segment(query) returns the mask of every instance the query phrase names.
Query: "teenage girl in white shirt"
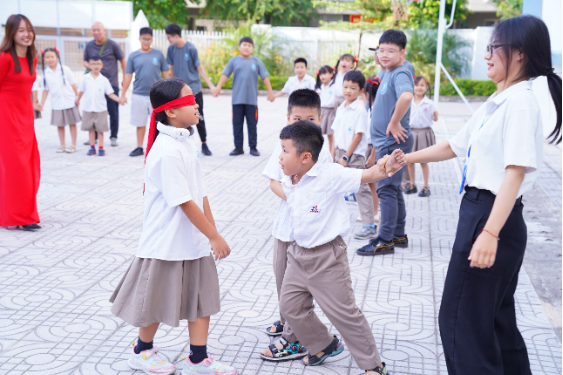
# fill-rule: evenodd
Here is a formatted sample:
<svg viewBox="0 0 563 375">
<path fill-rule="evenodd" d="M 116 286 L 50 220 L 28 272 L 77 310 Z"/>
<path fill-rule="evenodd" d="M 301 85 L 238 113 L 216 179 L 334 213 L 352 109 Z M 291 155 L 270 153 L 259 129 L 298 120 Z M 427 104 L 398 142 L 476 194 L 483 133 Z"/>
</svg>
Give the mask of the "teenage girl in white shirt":
<svg viewBox="0 0 563 375">
<path fill-rule="evenodd" d="M 37 106 L 39 110 L 42 110 L 46 101 L 48 94 L 51 93 L 51 125 L 57 126 L 60 143 L 60 147 L 55 151 L 59 153 L 65 152 L 70 153 L 74 153 L 76 149 L 76 145 L 77 131 L 76 124 L 81 121 L 81 117 L 78 108 L 75 103 L 78 93 L 72 72 L 69 67 L 63 65 L 60 59 L 59 52 L 54 48 L 48 48 L 42 52 L 43 88 L 41 103 Z M 65 128 L 68 124 L 71 136 L 71 147 L 65 147 Z M 44 66 L 47 65 L 47 70 Z"/>
<path fill-rule="evenodd" d="M 561 78 L 553 72 L 549 31 L 543 21 L 529 14 L 501 21 L 494 29 L 485 57 L 488 67 L 487 76 L 497 84 L 497 91 L 477 111 L 462 130 L 452 139 L 420 151 L 397 158 L 400 163 L 421 163 L 434 162 L 460 157 L 465 163 L 462 186 L 466 192 L 462 200 L 456 237 L 446 278 L 439 316 L 439 324 L 445 358 L 449 374 L 513 375 L 532 374 L 525 344 L 516 324 L 514 295 L 526 245 L 527 231 L 523 216 L 522 194 L 529 192 L 538 176 L 542 161 L 543 136 L 540 109 L 531 88 L 530 80 L 542 75 L 546 76 L 557 114 L 557 124 L 550 136 L 552 142 L 561 143 Z"/>
<path fill-rule="evenodd" d="M 180 320 L 188 320 L 190 352 L 183 365 L 182 375 L 201 374 L 235 375 L 238 370 L 213 360 L 207 353 L 207 342 L 210 318 L 220 310 L 219 284 L 217 272 L 211 250 L 216 260 L 230 255 L 230 248 L 224 239 L 217 231 L 203 184 L 197 145 L 193 138 L 193 126 L 199 123 L 198 105 L 190 88 L 182 79 L 170 78 L 155 82 L 150 91 L 150 100 L 153 107 L 145 163 L 145 206 L 142 232 L 135 258 L 111 297 L 112 313 L 139 329 L 138 339 L 131 348 L 128 363 L 131 368 L 141 370 L 147 374 L 173 374 L 177 368 L 158 352 L 158 348 L 153 345 L 153 339 L 161 322 L 177 328 Z"/>
</svg>

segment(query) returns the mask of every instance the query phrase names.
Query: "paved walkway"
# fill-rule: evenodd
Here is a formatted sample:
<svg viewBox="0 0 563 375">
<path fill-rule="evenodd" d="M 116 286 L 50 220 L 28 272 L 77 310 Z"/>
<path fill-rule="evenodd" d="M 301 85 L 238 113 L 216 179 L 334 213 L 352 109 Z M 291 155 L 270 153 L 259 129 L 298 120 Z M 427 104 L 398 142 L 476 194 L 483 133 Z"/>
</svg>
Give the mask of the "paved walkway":
<svg viewBox="0 0 563 375">
<path fill-rule="evenodd" d="M 54 153 L 58 144 L 56 132 L 47 119 L 39 120 L 36 125 L 42 160 L 42 179 L 38 198 L 43 230 L 33 233 L 0 229 L 0 374 L 79 374 L 88 375 L 132 374 L 126 360 L 137 330 L 110 313 L 109 297 L 133 258 L 142 227 L 143 159 L 127 156 L 134 146 L 134 129 L 128 125 L 129 108 L 123 106 L 119 148 L 107 147 L 106 157 L 87 157 L 85 145 L 74 155 Z M 298 361 L 275 364 L 262 361 L 257 353 L 272 342 L 263 329 L 279 316 L 272 267 L 272 221 L 277 202 L 260 173 L 285 121 L 286 100 L 278 99 L 273 105 L 260 96 L 259 148 L 263 155 L 257 159 L 247 154 L 234 158 L 227 156 L 232 147 L 230 123 L 230 97 L 222 96 L 216 99 L 206 96 L 206 118 L 209 128 L 209 145 L 215 156 L 201 158 L 207 189 L 219 230 L 231 245 L 232 256 L 217 263 L 221 286 L 222 312 L 212 318 L 208 348 L 211 355 L 240 369 L 242 374 L 361 374 L 348 351 L 316 368 L 306 368 Z M 446 374 L 437 324 L 437 315 L 461 198 L 456 193 L 459 169 L 453 161 L 431 165 L 432 195 L 429 199 L 407 196 L 409 248 L 376 258 L 355 256 L 355 251 L 362 243 L 348 236 L 348 253 L 357 301 L 369 321 L 382 355 L 392 374 Z M 523 270 L 516 295 L 519 326 L 526 340 L 534 374 L 561 374 L 561 346 L 553 327 L 548 320 L 528 274 Z M 189 349 L 187 324 L 175 328 L 163 326 L 154 341 L 169 359 L 179 363 Z M 436 128 L 439 139 L 455 131 L 457 117 L 445 115 L 446 121 Z M 350 205 L 350 217 L 354 231 L 359 228 L 357 207 Z M 561 203 L 561 190 L 552 189 L 555 201 Z M 551 172 L 543 172 L 561 183 L 560 164 L 557 179 Z M 78 138 L 84 142 L 87 135 L 80 133 Z"/>
</svg>

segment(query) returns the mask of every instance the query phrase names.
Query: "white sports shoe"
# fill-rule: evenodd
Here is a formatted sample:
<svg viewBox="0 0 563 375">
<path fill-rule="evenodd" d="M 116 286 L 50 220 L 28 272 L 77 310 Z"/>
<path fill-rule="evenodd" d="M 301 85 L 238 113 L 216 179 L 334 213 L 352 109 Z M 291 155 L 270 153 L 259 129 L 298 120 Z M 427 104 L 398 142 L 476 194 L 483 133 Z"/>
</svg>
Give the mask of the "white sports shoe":
<svg viewBox="0 0 563 375">
<path fill-rule="evenodd" d="M 210 356 L 198 364 L 193 364 L 188 357 L 185 359 L 183 367 L 182 375 L 236 375 L 238 370 L 232 367 L 213 360 L 214 359 Z"/>
<path fill-rule="evenodd" d="M 175 365 L 170 363 L 162 356 L 158 352 L 159 349 L 155 346 L 151 349 L 140 352 L 139 354 L 135 353 L 134 349 L 136 345 L 134 344 L 128 360 L 128 365 L 133 369 L 142 371 L 147 374 L 174 374 L 176 370 Z"/>
</svg>

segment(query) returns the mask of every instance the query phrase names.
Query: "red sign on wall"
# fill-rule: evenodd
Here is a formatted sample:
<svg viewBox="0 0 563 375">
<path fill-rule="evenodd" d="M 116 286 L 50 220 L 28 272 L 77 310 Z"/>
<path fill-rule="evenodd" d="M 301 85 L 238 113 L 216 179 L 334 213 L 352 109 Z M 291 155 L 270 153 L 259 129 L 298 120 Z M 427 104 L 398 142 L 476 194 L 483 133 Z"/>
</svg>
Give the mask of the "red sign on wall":
<svg viewBox="0 0 563 375">
<path fill-rule="evenodd" d="M 360 22 L 362 17 L 361 14 L 357 14 L 353 15 L 350 15 L 350 22 L 353 23 L 358 23 Z"/>
</svg>

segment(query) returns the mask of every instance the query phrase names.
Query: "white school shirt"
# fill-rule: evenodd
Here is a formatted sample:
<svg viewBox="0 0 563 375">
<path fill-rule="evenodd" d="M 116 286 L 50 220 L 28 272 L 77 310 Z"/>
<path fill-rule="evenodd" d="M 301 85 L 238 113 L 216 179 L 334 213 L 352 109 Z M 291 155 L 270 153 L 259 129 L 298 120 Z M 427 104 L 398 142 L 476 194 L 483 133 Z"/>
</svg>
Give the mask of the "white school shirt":
<svg viewBox="0 0 563 375">
<path fill-rule="evenodd" d="M 488 190 L 497 195 L 505 174 L 505 168 L 510 165 L 526 167 L 524 179 L 518 192 L 519 196 L 531 190 L 538 176 L 538 170 L 542 164 L 543 158 L 543 138 L 541 116 L 538 104 L 531 89 L 532 81 L 523 81 L 510 87 L 499 94 L 495 93 L 475 112 L 468 122 L 449 142 L 451 148 L 454 152 L 467 166 L 466 185 L 473 187 Z M 469 146 L 471 146 L 471 155 L 467 157 Z"/>
<path fill-rule="evenodd" d="M 305 74 L 300 83 L 297 75 L 289 77 L 281 91 L 289 95 L 294 91 L 300 89 L 309 89 L 314 90 L 316 83 L 315 79 L 311 75 Z"/>
<path fill-rule="evenodd" d="M 275 238 L 281 241 L 288 242 L 292 240 L 291 233 L 291 219 L 288 206 L 286 201 L 280 198 L 279 199 L 279 205 L 274 220 L 272 234 Z M 263 172 L 262 171 L 263 176 L 269 180 L 273 179 L 281 182 L 284 175 L 279 162 L 279 156 L 282 151 L 281 142 L 278 142 Z M 317 164 L 322 164 L 333 163 L 333 159 L 327 147 L 322 147 Z"/>
<path fill-rule="evenodd" d="M 334 84 L 330 85 L 326 85 L 322 83 L 320 89 L 316 90 L 320 97 L 321 103 L 321 107 L 324 108 L 334 108 L 335 100 L 335 95 Z"/>
<path fill-rule="evenodd" d="M 345 151 L 347 150 L 351 143 L 354 136 L 358 133 L 363 133 L 362 139 L 352 154 L 359 154 L 357 155 L 365 156 L 368 145 L 369 131 L 370 122 L 369 121 L 369 116 L 362 101 L 359 96 L 354 102 L 345 107 L 346 101 L 341 104 L 337 109 L 334 121 L 331 127 L 334 131 L 335 146 Z"/>
<path fill-rule="evenodd" d="M 101 74 L 95 79 L 92 77 L 91 72 L 83 76 L 83 78 L 79 87 L 79 91 L 84 93 L 81 99 L 82 109 L 83 111 L 92 112 L 102 112 L 107 111 L 107 103 L 104 95 L 108 95 L 114 93 L 113 89 L 108 79 Z"/>
<path fill-rule="evenodd" d="M 44 90 L 48 90 L 51 96 L 51 108 L 55 110 L 62 110 L 76 107 L 75 104 L 76 95 L 72 87 L 75 82 L 73 74 L 69 67 L 63 66 L 61 70 L 61 65 L 57 64 L 54 72 L 49 66 L 44 70 L 46 86 L 45 84 Z M 64 73 L 64 82 L 63 79 L 63 71 Z"/>
<path fill-rule="evenodd" d="M 343 237 L 347 235 L 350 229 L 350 222 L 348 210 L 343 195 L 352 191 L 357 193 L 361 182 L 362 170 L 351 168 L 346 168 L 337 163 L 321 164 L 316 163 L 301 179 L 298 184 L 293 185 L 290 176 L 284 176 L 282 184 L 290 211 L 292 227 L 292 238 L 300 247 L 311 248 L 325 244 L 333 240 L 339 235 Z"/>
<path fill-rule="evenodd" d="M 343 88 L 342 90 L 344 74 L 340 71 L 338 71 L 335 77 L 335 80 L 333 85 L 334 87 L 334 93 L 335 97 L 339 98 L 343 98 Z"/>
<path fill-rule="evenodd" d="M 431 127 L 433 124 L 433 113 L 435 109 L 433 101 L 432 101 L 425 96 L 417 106 L 413 96 L 412 102 L 410 108 L 410 127 L 418 129 Z"/>
<path fill-rule="evenodd" d="M 211 250 L 209 240 L 194 225 L 178 205 L 191 200 L 203 211 L 203 199 L 206 195 L 203 183 L 198 151 L 198 147 L 193 139 L 194 131 L 192 127 L 186 129 L 173 127 L 158 123 L 157 128 L 160 133 L 153 144 L 146 161 L 144 177 L 145 182 L 143 228 L 136 257 L 176 261 L 197 259 L 209 255 Z"/>
</svg>

